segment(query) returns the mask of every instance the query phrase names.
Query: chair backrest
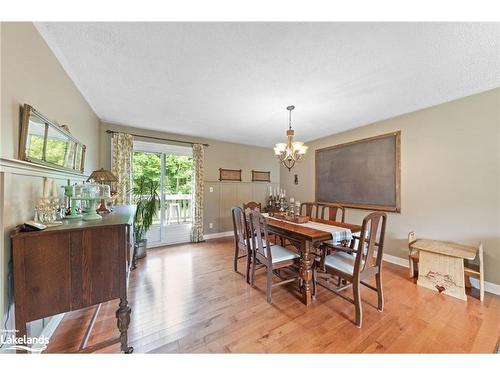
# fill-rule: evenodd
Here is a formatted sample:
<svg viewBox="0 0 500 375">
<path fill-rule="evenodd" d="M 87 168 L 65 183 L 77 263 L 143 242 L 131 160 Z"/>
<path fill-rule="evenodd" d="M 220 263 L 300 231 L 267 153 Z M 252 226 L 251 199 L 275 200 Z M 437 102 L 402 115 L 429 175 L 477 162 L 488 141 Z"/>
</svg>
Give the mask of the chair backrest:
<svg viewBox="0 0 500 375">
<path fill-rule="evenodd" d="M 270 251 L 271 247 L 268 234 L 268 230 L 266 221 L 264 217 L 259 211 L 253 211 L 249 213 L 250 233 L 255 234 L 251 238 L 252 243 L 252 247 L 255 251 L 256 256 L 262 260 L 264 257 L 268 264 L 272 264 L 272 256 Z"/>
<path fill-rule="evenodd" d="M 243 204 L 243 210 L 246 211 L 247 209 L 252 211 L 257 210 L 260 212 L 262 211 L 261 207 L 261 203 L 256 203 L 258 202 L 250 201 L 252 202 L 244 203 Z"/>
<path fill-rule="evenodd" d="M 234 233 L 234 237 L 236 246 L 240 245 L 246 247 L 248 242 L 248 230 L 245 212 L 239 207 L 234 207 L 231 209 L 232 215 Z"/>
<path fill-rule="evenodd" d="M 380 212 L 373 212 L 366 216 L 363 221 L 360 237 L 358 244 L 354 270 L 354 273 L 360 272 L 361 273 L 374 266 L 380 266 L 382 261 L 384 241 L 387 217 L 386 213 Z M 377 248 L 377 256 L 374 262 L 373 258 L 375 248 Z"/>
<path fill-rule="evenodd" d="M 321 218 L 325 220 L 345 222 L 345 208 L 342 206 L 337 204 L 331 203 L 319 203 L 318 206 L 318 210 L 321 206 Z"/>
<path fill-rule="evenodd" d="M 300 214 L 314 218 L 320 218 L 319 212 L 320 210 L 317 202 L 303 202 L 300 207 Z"/>
</svg>

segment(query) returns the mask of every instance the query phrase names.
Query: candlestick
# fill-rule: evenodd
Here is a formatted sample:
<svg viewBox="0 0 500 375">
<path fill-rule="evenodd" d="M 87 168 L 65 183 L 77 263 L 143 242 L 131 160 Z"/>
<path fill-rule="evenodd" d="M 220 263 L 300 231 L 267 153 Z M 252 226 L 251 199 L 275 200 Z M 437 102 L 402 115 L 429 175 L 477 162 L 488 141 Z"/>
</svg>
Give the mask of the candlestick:
<svg viewBox="0 0 500 375">
<path fill-rule="evenodd" d="M 49 194 L 49 181 L 47 177 L 44 177 L 43 188 L 43 198 L 48 198 Z"/>
<path fill-rule="evenodd" d="M 58 196 L 58 194 L 56 182 L 55 180 L 52 180 L 52 196 L 53 198 L 57 198 Z"/>
<path fill-rule="evenodd" d="M 297 213 L 298 214 L 300 215 L 301 213 L 301 202 L 299 201 L 295 201 L 295 205 Z"/>
</svg>

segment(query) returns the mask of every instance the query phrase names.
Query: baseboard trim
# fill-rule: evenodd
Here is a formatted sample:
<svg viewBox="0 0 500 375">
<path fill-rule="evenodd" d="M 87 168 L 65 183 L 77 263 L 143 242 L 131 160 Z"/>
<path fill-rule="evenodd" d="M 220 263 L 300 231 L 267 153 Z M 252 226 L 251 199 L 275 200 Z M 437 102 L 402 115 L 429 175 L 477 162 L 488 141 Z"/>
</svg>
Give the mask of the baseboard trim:
<svg viewBox="0 0 500 375">
<path fill-rule="evenodd" d="M 486 281 L 484 282 L 485 290 L 485 291 L 493 294 L 500 295 L 500 285 Z M 479 289 L 479 280 L 475 278 L 471 278 L 470 280 L 471 284 L 474 288 Z"/>
<path fill-rule="evenodd" d="M 210 234 L 205 234 L 204 237 L 205 240 L 215 239 L 218 238 L 229 237 L 234 235 L 234 232 L 232 231 L 228 231 L 226 232 L 222 232 Z"/>
<path fill-rule="evenodd" d="M 383 256 L 383 260 L 389 263 L 394 264 L 405 267 L 405 268 L 409 268 L 409 260 L 388 254 L 384 254 Z"/>
<path fill-rule="evenodd" d="M 409 260 L 388 254 L 383 254 L 383 260 L 389 263 L 394 264 L 405 267 L 405 268 L 409 268 Z M 484 283 L 485 291 L 496 295 L 500 295 L 500 285 L 485 281 Z M 479 289 L 479 280 L 475 278 L 470 278 L 471 284 L 474 288 Z"/>
</svg>

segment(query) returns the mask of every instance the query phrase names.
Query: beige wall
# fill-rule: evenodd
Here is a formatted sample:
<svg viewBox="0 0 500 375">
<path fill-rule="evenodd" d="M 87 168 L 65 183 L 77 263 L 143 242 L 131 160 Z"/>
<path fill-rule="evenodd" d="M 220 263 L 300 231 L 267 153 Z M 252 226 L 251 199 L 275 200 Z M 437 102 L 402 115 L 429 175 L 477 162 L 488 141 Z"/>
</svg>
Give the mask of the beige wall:
<svg viewBox="0 0 500 375">
<path fill-rule="evenodd" d="M 0 218 L 2 239 L 0 243 L 0 314 L 2 326 L 6 311 L 7 273 L 10 256 L 10 246 L 9 233 L 16 225 L 33 218 L 34 206 L 37 198 L 41 196 L 43 177 L 55 178 L 59 186 L 65 184 L 69 181 L 81 181 L 82 177 L 16 162 L 9 159 L 17 159 L 19 139 L 20 107 L 27 102 L 49 118 L 69 126 L 71 133 L 87 146 L 85 169 L 87 175 L 99 165 L 99 119 L 90 107 L 32 24 L 28 23 L 9 23 L 1 22 L 0 27 L 0 81 Z M 13 324 L 11 315 L 9 326 Z"/>
<path fill-rule="evenodd" d="M 242 177 L 243 181 L 251 181 L 251 169 L 260 170 L 271 171 L 271 181 L 278 183 L 280 178 L 280 170 L 278 162 L 275 159 L 271 148 L 258 147 L 226 142 L 203 138 L 186 136 L 176 134 L 133 128 L 127 126 L 102 122 L 101 126 L 100 139 L 101 145 L 100 149 L 101 155 L 101 161 L 104 167 L 110 167 L 110 156 L 111 136 L 105 132 L 108 130 L 120 131 L 148 136 L 173 139 L 191 142 L 209 143 L 209 147 L 205 148 L 205 181 L 218 181 L 219 175 L 219 168 L 234 169 L 242 169 Z M 154 142 L 162 142 L 153 140 L 144 139 L 144 140 Z"/>
<path fill-rule="evenodd" d="M 307 143 L 310 147 L 305 161 L 297 165 L 290 174 L 286 169 L 281 168 L 281 183 L 291 195 L 303 201 L 314 199 L 315 180 L 314 165 L 315 150 L 321 148 L 386 133 L 401 129 L 401 214 L 388 214 L 387 242 L 386 253 L 403 258 L 407 257 L 407 233 L 414 229 L 418 236 L 475 244 L 482 240 L 485 250 L 485 272 L 487 281 L 500 284 L 500 88 L 468 97 L 316 140 Z M 359 223 L 369 211 L 347 209 L 345 221 Z M 299 185 L 294 185 L 293 176 L 296 172 L 299 177 Z"/>
<path fill-rule="evenodd" d="M 230 208 L 235 205 L 239 206 L 242 202 L 252 200 L 265 202 L 268 183 L 251 183 L 251 169 L 258 170 L 271 171 L 271 181 L 273 186 L 279 186 L 280 174 L 279 164 L 275 159 L 272 149 L 193 137 L 134 128 L 115 124 L 101 123 L 101 145 L 100 150 L 103 167 L 110 168 L 110 155 L 111 139 L 106 130 L 120 131 L 149 136 L 196 142 L 208 143 L 209 147 L 205 148 L 204 168 L 205 180 L 205 191 L 204 230 L 205 234 L 224 232 L 232 229 L 230 217 Z M 234 169 L 242 169 L 242 183 L 219 182 L 219 168 Z M 213 227 L 208 227 L 211 222 Z M 209 187 L 213 188 L 211 192 Z"/>
<path fill-rule="evenodd" d="M 20 109 L 25 103 L 30 104 L 47 117 L 60 123 L 68 125 L 72 134 L 87 146 L 85 172 L 88 174 L 98 166 L 99 125 L 99 119 L 90 107 L 35 28 L 32 23 L 15 23 L 3 22 L 1 26 L 2 30 L 1 37 L 1 63 L 2 67 L 1 86 L 1 156 L 8 158 L 17 158 L 18 154 L 20 114 Z"/>
</svg>

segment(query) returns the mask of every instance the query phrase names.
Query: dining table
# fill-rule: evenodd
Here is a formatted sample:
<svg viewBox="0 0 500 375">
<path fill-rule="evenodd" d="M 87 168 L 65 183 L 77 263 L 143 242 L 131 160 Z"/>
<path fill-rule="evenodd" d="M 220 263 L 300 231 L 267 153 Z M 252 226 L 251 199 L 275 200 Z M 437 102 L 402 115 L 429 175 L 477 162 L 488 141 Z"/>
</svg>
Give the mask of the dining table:
<svg viewBox="0 0 500 375">
<path fill-rule="evenodd" d="M 299 275 L 303 282 L 301 290 L 303 302 L 306 306 L 312 304 L 312 282 L 313 276 L 314 256 L 313 252 L 316 245 L 328 240 L 340 241 L 349 241 L 352 237 L 352 235 L 361 231 L 361 225 L 347 223 L 327 220 L 316 218 L 310 218 L 308 222 L 304 223 L 296 223 L 282 219 L 276 218 L 267 214 L 265 215 L 269 233 L 287 240 L 301 253 Z"/>
</svg>

